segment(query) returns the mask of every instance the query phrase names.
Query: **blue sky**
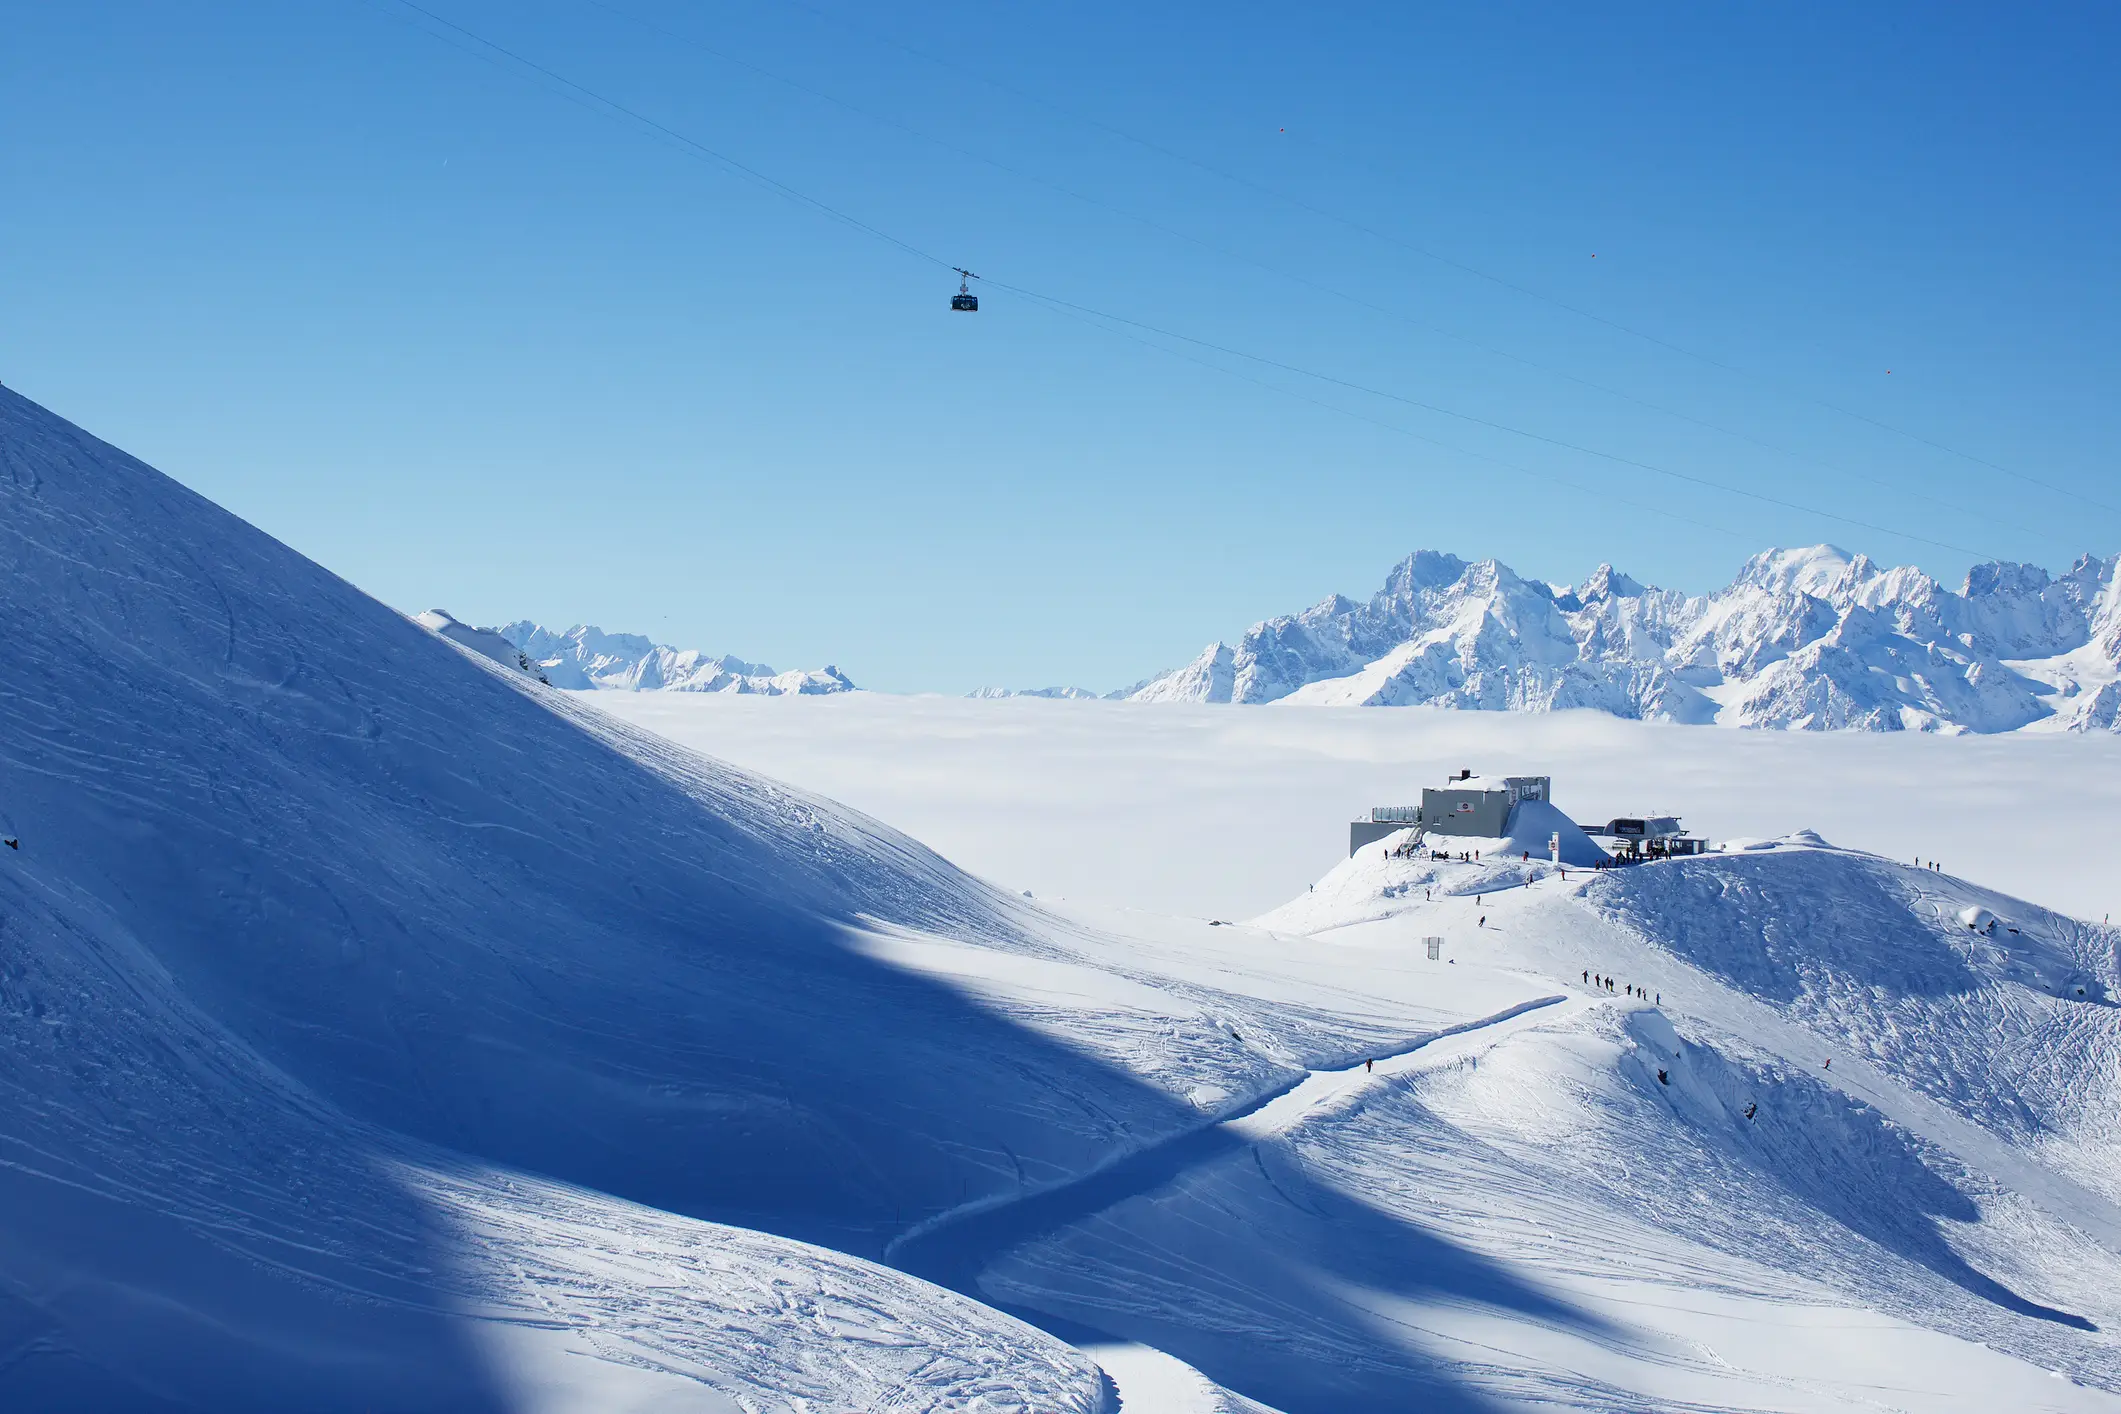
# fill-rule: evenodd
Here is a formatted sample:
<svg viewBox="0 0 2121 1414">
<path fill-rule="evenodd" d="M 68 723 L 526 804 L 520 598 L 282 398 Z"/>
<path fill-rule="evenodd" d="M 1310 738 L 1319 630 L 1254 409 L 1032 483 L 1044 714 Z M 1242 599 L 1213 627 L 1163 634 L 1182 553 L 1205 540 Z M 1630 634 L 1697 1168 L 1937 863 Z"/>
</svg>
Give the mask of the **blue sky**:
<svg viewBox="0 0 2121 1414">
<path fill-rule="evenodd" d="M 852 4 L 847 0 L 420 0 L 425 8 L 935 258 L 1148 328 L 1115 326 L 992 286 L 976 318 L 946 312 L 955 277 L 519 68 L 395 0 L 82 0 L 66 5 L 0 2 L 0 379 L 135 452 L 397 607 L 618 628 L 794 667 L 831 662 L 890 691 L 1136 680 L 1265 615 L 1372 588 L 1412 548 L 1498 556 L 1525 574 L 1574 581 L 1608 558 L 1639 578 L 1692 590 L 1720 585 L 1753 549 L 1826 540 L 1956 580 L 1976 558 L 2066 562 L 2121 543 L 2116 278 L 2116 15 L 2097 7 L 1706 7 Z"/>
</svg>

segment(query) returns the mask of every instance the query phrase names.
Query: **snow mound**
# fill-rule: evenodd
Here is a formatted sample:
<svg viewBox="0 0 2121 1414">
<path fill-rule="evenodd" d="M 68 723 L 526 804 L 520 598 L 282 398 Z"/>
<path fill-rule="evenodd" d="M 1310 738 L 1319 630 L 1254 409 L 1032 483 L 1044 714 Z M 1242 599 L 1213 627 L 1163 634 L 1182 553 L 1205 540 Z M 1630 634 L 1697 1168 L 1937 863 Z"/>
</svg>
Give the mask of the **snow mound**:
<svg viewBox="0 0 2121 1414">
<path fill-rule="evenodd" d="M 549 684 L 549 678 L 525 653 L 496 631 L 466 625 L 441 609 L 430 609 L 412 617 L 415 622 L 435 633 L 504 666 Z"/>
<path fill-rule="evenodd" d="M 1310 891 L 1252 921 L 1256 926 L 1282 932 L 1306 933 L 1384 919 L 1413 910 L 1438 898 L 1495 893 L 1561 874 L 1568 869 L 1587 870 L 1610 857 L 1549 801 L 1524 801 L 1512 809 L 1505 836 L 1482 838 L 1425 834 L 1411 827 L 1369 844 L 1330 871 Z M 1561 843 L 1559 864 L 1550 861 L 1550 838 L 1558 833 Z M 1432 851 L 1445 853 L 1443 861 L 1430 858 Z M 1460 861 L 1460 854 L 1479 857 Z"/>
<path fill-rule="evenodd" d="M 1498 851 L 1507 855 L 1513 848 L 1521 853 L 1529 853 L 1533 859 L 1554 858 L 1560 863 L 1576 867 L 1589 867 L 1610 857 L 1567 816 L 1549 802 L 1529 799 L 1513 808 L 1506 826 L 1507 834 Z"/>
</svg>

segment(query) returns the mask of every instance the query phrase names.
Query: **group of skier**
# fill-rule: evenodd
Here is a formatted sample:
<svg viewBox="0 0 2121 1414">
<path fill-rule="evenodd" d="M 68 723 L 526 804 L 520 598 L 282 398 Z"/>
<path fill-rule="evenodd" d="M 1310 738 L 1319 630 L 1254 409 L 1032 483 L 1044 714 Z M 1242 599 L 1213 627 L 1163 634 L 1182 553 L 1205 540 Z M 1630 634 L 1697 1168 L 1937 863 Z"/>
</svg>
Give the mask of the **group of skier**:
<svg viewBox="0 0 2121 1414">
<path fill-rule="evenodd" d="M 1602 974 L 1594 975 L 1586 968 L 1582 974 L 1584 985 L 1598 988 L 1609 994 L 1625 994 L 1640 1000 L 1652 1001 L 1655 1005 L 1661 1005 L 1661 992 L 1653 992 L 1649 989 L 1636 987 L 1632 984 L 1616 984 L 1613 978 Z"/>
</svg>

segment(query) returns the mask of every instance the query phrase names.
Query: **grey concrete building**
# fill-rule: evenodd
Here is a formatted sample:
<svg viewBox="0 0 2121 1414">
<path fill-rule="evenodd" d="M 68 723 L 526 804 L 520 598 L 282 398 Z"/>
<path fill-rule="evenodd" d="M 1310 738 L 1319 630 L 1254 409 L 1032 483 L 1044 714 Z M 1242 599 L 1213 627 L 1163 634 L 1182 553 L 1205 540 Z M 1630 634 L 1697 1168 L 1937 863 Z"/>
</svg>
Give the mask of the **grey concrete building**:
<svg viewBox="0 0 2121 1414">
<path fill-rule="evenodd" d="M 1463 771 L 1459 777 L 1440 789 L 1424 788 L 1420 820 L 1426 833 L 1491 838 L 1505 834 L 1511 810 L 1523 800 L 1550 800 L 1551 777 L 1474 777 L 1470 771 Z"/>
<path fill-rule="evenodd" d="M 1505 834 L 1511 811 L 1523 800 L 1551 801 L 1551 778 L 1543 776 L 1475 777 L 1470 770 L 1463 770 L 1441 788 L 1424 788 L 1421 806 L 1373 806 L 1368 819 L 1351 822 L 1350 853 L 1402 829 L 1418 827 L 1428 834 L 1492 838 Z"/>
</svg>

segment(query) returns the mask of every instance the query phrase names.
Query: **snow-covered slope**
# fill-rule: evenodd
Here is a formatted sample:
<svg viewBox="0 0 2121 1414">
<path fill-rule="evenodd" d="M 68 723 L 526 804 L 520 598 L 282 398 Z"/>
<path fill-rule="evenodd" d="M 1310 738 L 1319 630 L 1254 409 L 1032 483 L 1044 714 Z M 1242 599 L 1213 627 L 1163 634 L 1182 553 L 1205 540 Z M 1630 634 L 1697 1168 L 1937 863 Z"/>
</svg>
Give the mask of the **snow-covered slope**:
<svg viewBox="0 0 2121 1414">
<path fill-rule="evenodd" d="M 925 1215 L 1089 1167 L 1119 1149 L 1199 1122 L 1195 1094 L 1272 1086 L 1289 1063 L 1240 1044 L 1203 988 L 1114 1016 L 1095 987 L 1040 1002 L 1030 1020 L 887 958 L 924 938 L 1035 959 L 1051 923 L 871 820 L 627 730 L 565 695 L 433 635 L 143 465 L 0 389 L 0 612 L 11 670 L 0 690 L 0 831 L 21 840 L 0 866 L 0 1408 L 629 1408 L 675 1377 L 693 1408 L 1095 1408 L 1096 1371 L 1051 1339 L 864 1260 Z M 541 1405 L 516 1382 L 600 1392 Z"/>
<path fill-rule="evenodd" d="M 0 1409 L 559 1411 L 1379 1414 L 1389 1410 L 2121 1409 L 2121 1215 L 2112 1192 L 2115 936 L 1947 878 L 1804 842 L 1569 884 L 1523 858 L 1441 867 L 1423 900 L 1368 854 L 1306 896 L 1307 932 L 1054 907 L 989 887 L 872 819 L 678 748 L 400 616 L 180 487 L 15 395 L 0 391 L 0 834 L 0 1013 Z M 1587 983 L 1593 965 L 1647 986 L 1643 1007 Z M 1215 820 L 1166 848 L 1216 849 Z M 1083 715 L 1057 703 L 953 704 Z"/>
<path fill-rule="evenodd" d="M 526 655 L 553 685 L 564 688 L 639 691 L 655 690 L 770 695 L 816 695 L 857 690 L 854 683 L 835 667 L 779 672 L 764 664 L 659 645 L 640 635 L 606 633 L 594 626 L 579 625 L 560 633 L 523 619 L 493 631 Z"/>
<path fill-rule="evenodd" d="M 1220 643 L 1134 692 L 1137 700 L 1368 705 L 1431 705 L 1465 709 L 1550 711 L 1583 706 L 1627 717 L 1775 728 L 1998 732 L 2019 729 L 2111 730 L 2121 698 L 2121 558 L 2084 558 L 2058 579 L 2031 565 L 1977 565 L 1956 594 L 1914 568 L 1884 569 L 1825 545 L 1758 554 L 1726 589 L 1703 597 L 1646 587 L 1606 566 L 1573 590 L 1521 578 L 1504 565 L 1421 551 L 1401 563 L 1366 604 L 1335 596 L 1306 611 L 1253 625 L 1235 646 Z"/>
<path fill-rule="evenodd" d="M 2111 1407 L 2121 1365 L 2121 1204 L 2116 1204 L 2114 1096 L 2121 1090 L 2121 1015 L 2110 1004 L 2121 938 L 1922 870 L 1827 848 L 1813 839 L 1606 874 L 1396 858 L 1375 844 L 1261 924 L 1303 929 L 1321 970 L 1367 961 L 1453 991 L 1470 973 L 1550 978 L 1568 998 L 1313 1081 L 1175 1163 L 1015 1246 L 989 1267 L 985 1289 L 1172 1352 L 1224 1384 L 1286 1409 L 2083 1409 Z M 1977 898 L 2021 931 L 1972 934 L 1955 912 Z M 1444 956 L 1428 961 L 1421 937 L 1442 937 Z"/>
</svg>

